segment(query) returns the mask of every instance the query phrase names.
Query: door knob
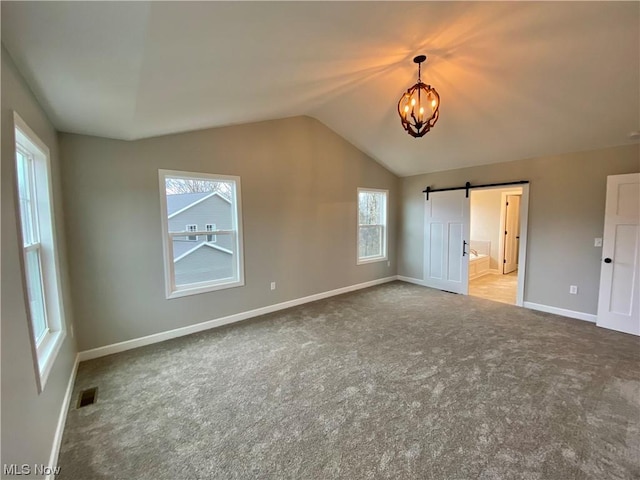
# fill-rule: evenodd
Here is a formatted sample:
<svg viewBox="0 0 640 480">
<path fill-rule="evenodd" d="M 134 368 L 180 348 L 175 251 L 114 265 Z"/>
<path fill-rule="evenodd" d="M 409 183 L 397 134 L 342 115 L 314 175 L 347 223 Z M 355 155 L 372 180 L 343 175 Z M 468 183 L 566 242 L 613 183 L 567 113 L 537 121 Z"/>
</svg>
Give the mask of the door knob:
<svg viewBox="0 0 640 480">
<path fill-rule="evenodd" d="M 608 263 L 606 264 L 612 263 L 612 259 L 610 258 L 605 258 L 604 261 L 604 263 Z"/>
</svg>

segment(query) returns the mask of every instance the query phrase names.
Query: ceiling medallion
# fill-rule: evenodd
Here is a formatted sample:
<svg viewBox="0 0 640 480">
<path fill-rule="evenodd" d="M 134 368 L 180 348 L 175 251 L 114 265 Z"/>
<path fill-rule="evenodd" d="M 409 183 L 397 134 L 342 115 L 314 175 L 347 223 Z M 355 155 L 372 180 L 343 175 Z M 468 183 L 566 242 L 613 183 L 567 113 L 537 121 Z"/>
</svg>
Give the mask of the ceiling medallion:
<svg viewBox="0 0 640 480">
<path fill-rule="evenodd" d="M 409 135 L 416 138 L 424 136 L 435 124 L 439 117 L 439 111 L 440 99 L 439 95 L 435 89 L 421 81 L 421 64 L 428 58 L 424 55 L 419 55 L 412 60 L 418 64 L 418 82 L 407 90 L 400 99 L 398 103 L 398 112 L 400 116 L 402 125 Z"/>
</svg>

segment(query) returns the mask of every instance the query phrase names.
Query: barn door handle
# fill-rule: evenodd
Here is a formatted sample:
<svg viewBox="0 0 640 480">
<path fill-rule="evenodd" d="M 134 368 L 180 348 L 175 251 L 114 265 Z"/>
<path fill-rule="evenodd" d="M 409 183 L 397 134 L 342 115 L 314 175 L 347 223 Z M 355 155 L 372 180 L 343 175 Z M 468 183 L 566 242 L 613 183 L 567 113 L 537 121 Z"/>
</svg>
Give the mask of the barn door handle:
<svg viewBox="0 0 640 480">
<path fill-rule="evenodd" d="M 612 259 L 610 258 L 605 258 L 604 261 L 604 263 L 608 263 L 606 264 L 612 263 Z"/>
<path fill-rule="evenodd" d="M 463 241 L 463 256 L 467 255 L 466 254 L 466 245 L 468 245 L 466 241 L 464 239 Z"/>
</svg>

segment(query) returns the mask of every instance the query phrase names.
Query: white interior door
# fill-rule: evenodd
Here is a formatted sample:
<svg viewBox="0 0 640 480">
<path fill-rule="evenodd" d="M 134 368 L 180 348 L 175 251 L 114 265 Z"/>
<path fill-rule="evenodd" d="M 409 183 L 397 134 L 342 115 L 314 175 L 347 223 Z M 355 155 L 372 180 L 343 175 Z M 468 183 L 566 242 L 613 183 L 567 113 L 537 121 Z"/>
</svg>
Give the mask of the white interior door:
<svg viewBox="0 0 640 480">
<path fill-rule="evenodd" d="M 603 259 L 601 274 L 598 307 L 597 325 L 602 327 L 636 335 L 640 335 L 639 280 L 640 260 L 640 174 L 633 174 L 608 176 L 603 244 Z"/>
<path fill-rule="evenodd" d="M 466 197 L 465 189 L 440 192 L 431 192 L 425 207 L 425 224 L 424 281 L 426 286 L 461 294 L 468 294 L 468 268 L 470 209 L 470 199 Z"/>
<path fill-rule="evenodd" d="M 504 245 L 503 274 L 508 274 L 518 269 L 519 234 L 520 235 L 519 229 L 520 195 L 507 195 L 506 200 L 505 220 Z"/>
</svg>

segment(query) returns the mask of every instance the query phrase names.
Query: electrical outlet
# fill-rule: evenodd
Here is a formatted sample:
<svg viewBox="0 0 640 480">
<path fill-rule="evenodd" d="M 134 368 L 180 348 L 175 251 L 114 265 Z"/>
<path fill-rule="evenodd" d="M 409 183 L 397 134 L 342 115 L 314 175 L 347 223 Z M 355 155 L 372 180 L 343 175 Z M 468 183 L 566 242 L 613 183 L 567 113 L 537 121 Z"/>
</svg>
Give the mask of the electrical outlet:
<svg viewBox="0 0 640 480">
<path fill-rule="evenodd" d="M 275 290 L 276 288 L 276 282 L 271 282 L 270 286 L 271 290 Z"/>
<path fill-rule="evenodd" d="M 74 338 L 74 328 L 72 324 L 70 327 L 70 333 L 72 338 Z"/>
<path fill-rule="evenodd" d="M 391 262 L 389 260 L 387 263 L 388 268 L 389 267 L 391 266 Z"/>
<path fill-rule="evenodd" d="M 577 294 L 578 292 L 578 287 L 575 285 L 571 285 L 570 288 L 569 293 L 572 294 Z"/>
<path fill-rule="evenodd" d="M 595 238 L 594 242 L 594 246 L 597 247 L 602 247 L 602 238 Z"/>
</svg>

